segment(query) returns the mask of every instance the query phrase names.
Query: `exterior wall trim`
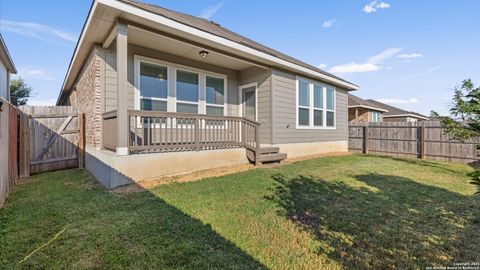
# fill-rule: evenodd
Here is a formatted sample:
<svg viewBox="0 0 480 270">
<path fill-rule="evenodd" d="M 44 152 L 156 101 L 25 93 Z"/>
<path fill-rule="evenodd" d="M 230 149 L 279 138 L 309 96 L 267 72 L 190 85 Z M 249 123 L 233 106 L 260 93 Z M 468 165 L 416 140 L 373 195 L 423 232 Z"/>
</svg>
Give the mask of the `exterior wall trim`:
<svg viewBox="0 0 480 270">
<path fill-rule="evenodd" d="M 243 89 L 253 87 L 255 87 L 255 121 L 258 121 L 258 83 L 256 82 L 252 83 L 251 83 L 239 86 L 239 110 L 238 108 L 239 115 L 237 116 L 242 117 L 243 115 Z"/>
</svg>

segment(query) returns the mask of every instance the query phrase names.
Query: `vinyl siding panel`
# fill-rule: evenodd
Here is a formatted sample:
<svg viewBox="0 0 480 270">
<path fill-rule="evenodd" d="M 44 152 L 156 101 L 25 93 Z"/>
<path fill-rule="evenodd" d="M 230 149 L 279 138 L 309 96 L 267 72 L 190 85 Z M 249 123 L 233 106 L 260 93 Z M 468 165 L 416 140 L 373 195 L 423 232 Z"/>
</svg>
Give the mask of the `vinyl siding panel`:
<svg viewBox="0 0 480 270">
<path fill-rule="evenodd" d="M 272 71 L 269 69 L 262 69 L 257 67 L 254 67 L 241 71 L 239 76 L 240 78 L 240 85 L 244 85 L 256 82 L 257 84 L 257 107 L 258 111 L 257 114 L 258 118 L 257 121 L 261 124 L 260 129 L 260 139 L 262 144 L 271 144 L 271 138 L 272 119 L 271 108 L 272 105 L 271 100 L 271 79 Z"/>
<path fill-rule="evenodd" d="M 345 89 L 336 88 L 336 129 L 296 129 L 296 76 L 290 73 L 278 70 L 274 70 L 272 75 L 273 87 L 272 99 L 273 105 L 273 138 L 272 143 L 276 144 L 293 143 L 320 142 L 348 140 L 348 125 L 347 121 L 348 113 L 348 93 Z"/>
</svg>

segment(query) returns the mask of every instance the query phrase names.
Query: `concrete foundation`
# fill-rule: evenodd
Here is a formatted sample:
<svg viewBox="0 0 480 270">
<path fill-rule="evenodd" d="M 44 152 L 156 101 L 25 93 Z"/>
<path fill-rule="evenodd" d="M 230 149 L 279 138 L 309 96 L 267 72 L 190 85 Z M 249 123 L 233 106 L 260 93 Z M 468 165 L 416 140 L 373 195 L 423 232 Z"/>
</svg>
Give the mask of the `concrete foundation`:
<svg viewBox="0 0 480 270">
<path fill-rule="evenodd" d="M 232 166 L 249 163 L 244 148 L 200 151 L 143 154 L 139 154 L 124 156 L 118 156 L 113 152 L 105 150 L 101 150 L 91 147 L 86 147 L 86 169 L 106 187 L 110 189 L 120 186 L 137 182 L 146 181 L 166 176 L 170 176 L 189 173 L 221 167 Z M 335 141 L 333 142 L 321 142 L 286 144 L 281 144 L 273 145 L 280 148 L 280 152 L 287 153 L 288 158 L 293 158 L 335 152 L 348 152 L 348 141 Z"/>
<path fill-rule="evenodd" d="M 246 154 L 245 149 L 241 148 L 237 149 L 227 149 L 203 151 L 198 151 L 163 153 L 138 154 L 126 156 L 117 156 L 114 152 L 87 147 L 86 152 L 86 169 L 91 172 L 93 176 L 107 188 L 114 188 L 119 186 L 142 181 L 146 181 L 162 177 L 188 173 L 221 167 L 230 166 L 249 163 Z"/>
<path fill-rule="evenodd" d="M 337 152 L 348 152 L 348 141 L 333 141 L 329 142 L 317 142 L 305 143 L 283 144 L 279 144 L 273 145 L 280 148 L 280 152 L 286 153 L 288 158 L 295 158 L 305 156 L 309 156 L 328 153 Z"/>
</svg>

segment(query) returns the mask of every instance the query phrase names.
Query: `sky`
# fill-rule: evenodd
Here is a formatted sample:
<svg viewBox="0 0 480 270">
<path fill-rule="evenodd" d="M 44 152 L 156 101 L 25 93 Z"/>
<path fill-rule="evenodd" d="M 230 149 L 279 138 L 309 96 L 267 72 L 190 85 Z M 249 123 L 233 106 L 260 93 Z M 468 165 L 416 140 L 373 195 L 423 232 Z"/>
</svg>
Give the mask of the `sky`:
<svg viewBox="0 0 480 270">
<path fill-rule="evenodd" d="M 448 1 L 433 0 L 417 1 L 412 0 L 374 1 L 348 0 L 323 1 L 309 0 L 285 1 L 275 0 L 256 1 L 244 0 L 193 0 L 189 1 L 143 0 L 167 8 L 212 20 L 231 30 L 298 59 L 332 73 L 360 86 L 353 94 L 366 99 L 372 98 L 404 109 L 428 114 L 432 109 L 446 115 L 450 104 L 453 90 L 462 80 L 470 78 L 477 86 L 480 82 L 480 0 Z M 33 88 L 34 96 L 28 102 L 32 105 L 54 105 L 61 87 L 79 35 L 87 16 L 91 4 L 91 0 L 0 0 L 0 29 L 20 76 Z"/>
</svg>

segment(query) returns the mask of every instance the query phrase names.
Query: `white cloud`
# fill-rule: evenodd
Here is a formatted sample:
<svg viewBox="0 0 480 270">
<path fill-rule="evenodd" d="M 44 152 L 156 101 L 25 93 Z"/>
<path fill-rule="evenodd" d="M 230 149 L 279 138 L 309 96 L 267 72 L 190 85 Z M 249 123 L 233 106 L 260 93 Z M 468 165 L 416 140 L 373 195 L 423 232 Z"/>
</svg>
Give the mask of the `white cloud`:
<svg viewBox="0 0 480 270">
<path fill-rule="evenodd" d="M 328 20 L 324 22 L 323 22 L 322 26 L 325 28 L 330 28 L 336 21 L 336 19 L 330 19 L 332 20 Z"/>
<path fill-rule="evenodd" d="M 416 104 L 418 103 L 418 99 L 413 97 L 412 98 L 406 99 L 385 98 L 376 99 L 377 101 L 388 104 Z"/>
<path fill-rule="evenodd" d="M 363 11 L 367 13 L 371 13 L 375 12 L 379 9 L 383 9 L 390 8 L 390 4 L 389 4 L 385 2 L 378 2 L 378 0 L 375 0 L 364 6 Z"/>
<path fill-rule="evenodd" d="M 422 54 L 418 53 L 411 53 L 409 54 L 403 54 L 397 55 L 398 58 L 407 59 L 421 58 L 424 57 Z"/>
<path fill-rule="evenodd" d="M 22 22 L 6 20 L 0 20 L 0 22 L 3 31 L 10 32 L 41 40 L 49 42 L 54 42 L 60 40 L 71 42 L 77 42 L 77 36 L 73 34 L 54 28 L 50 26 L 37 23 L 29 22 Z"/>
<path fill-rule="evenodd" d="M 41 69 L 36 68 L 32 67 L 21 67 L 23 68 L 19 68 L 17 76 L 20 77 L 27 79 L 33 79 L 40 80 L 53 81 L 57 79 L 57 78 L 50 73 Z"/>
<path fill-rule="evenodd" d="M 417 73 L 405 76 L 403 77 L 406 78 L 412 78 L 424 76 L 435 72 L 444 68 L 448 65 L 446 64 L 442 64 L 437 66 L 436 66 L 424 72 Z"/>
<path fill-rule="evenodd" d="M 390 48 L 383 51 L 382 52 L 371 57 L 364 63 L 357 63 L 353 62 L 332 67 L 329 72 L 337 74 L 352 73 L 357 73 L 370 72 L 377 71 L 384 68 L 380 65 L 397 54 L 403 49 L 401 48 Z"/>
<path fill-rule="evenodd" d="M 213 6 L 211 6 L 201 11 L 200 15 L 198 16 L 205 19 L 210 20 L 211 17 L 223 6 L 224 2 L 219 2 L 219 3 Z"/>
<path fill-rule="evenodd" d="M 56 102 L 56 99 L 41 100 L 33 98 L 31 98 L 27 101 L 27 105 L 32 106 L 55 106 Z"/>
<path fill-rule="evenodd" d="M 323 69 L 327 67 L 327 65 L 323 63 L 322 63 L 317 66 L 317 67 L 321 69 Z"/>
</svg>

